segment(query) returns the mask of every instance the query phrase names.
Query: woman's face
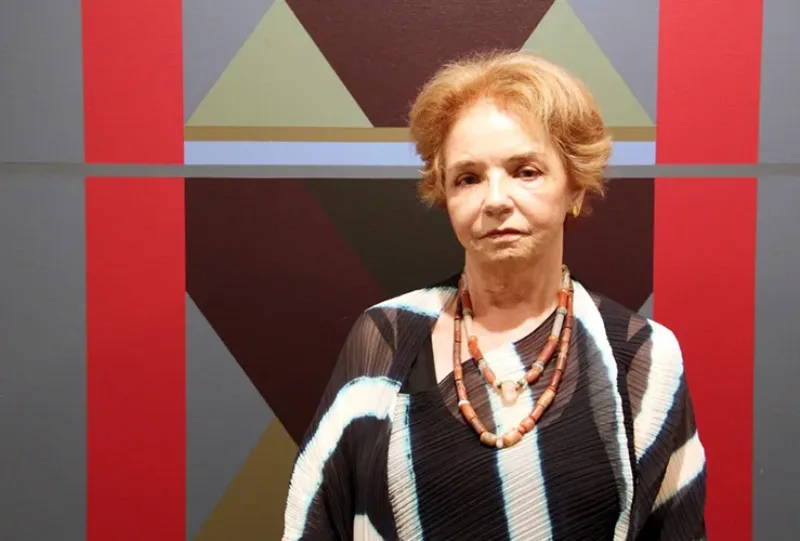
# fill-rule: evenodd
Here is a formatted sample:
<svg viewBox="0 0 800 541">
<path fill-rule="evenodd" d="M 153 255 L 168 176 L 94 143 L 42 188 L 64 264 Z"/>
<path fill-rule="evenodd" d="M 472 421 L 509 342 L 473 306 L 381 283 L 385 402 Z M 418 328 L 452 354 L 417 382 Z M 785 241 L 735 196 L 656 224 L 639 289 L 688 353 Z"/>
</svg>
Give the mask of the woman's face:
<svg viewBox="0 0 800 541">
<path fill-rule="evenodd" d="M 445 204 L 456 236 L 467 252 L 467 257 L 480 262 L 491 262 L 534 259 L 559 246 L 563 238 L 563 224 L 567 214 L 575 204 L 581 205 L 583 195 L 571 189 L 560 156 L 546 137 L 536 137 L 513 117 L 487 102 L 481 102 L 464 111 L 452 128 L 444 147 L 445 187 Z"/>
</svg>

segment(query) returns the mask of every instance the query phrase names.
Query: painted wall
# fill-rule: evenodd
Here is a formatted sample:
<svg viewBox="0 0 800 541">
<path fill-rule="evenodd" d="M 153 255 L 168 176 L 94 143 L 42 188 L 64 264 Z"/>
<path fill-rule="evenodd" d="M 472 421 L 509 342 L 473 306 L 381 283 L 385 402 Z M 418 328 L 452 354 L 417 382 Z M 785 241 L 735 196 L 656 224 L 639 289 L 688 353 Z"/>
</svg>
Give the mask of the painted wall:
<svg viewBox="0 0 800 541">
<path fill-rule="evenodd" d="M 407 106 L 420 84 L 443 61 L 474 49 L 502 47 L 532 49 L 571 68 L 592 86 L 615 136 L 609 196 L 567 233 L 567 262 L 585 284 L 672 327 L 681 341 L 709 463 L 709 529 L 712 540 L 795 540 L 800 470 L 788 443 L 800 439 L 800 336 L 794 328 L 800 301 L 798 243 L 800 191 L 800 69 L 796 61 L 800 5 L 794 0 L 741 0 L 736 7 L 710 0 L 510 0 L 474 1 L 260 0 L 6 0 L 0 8 L 0 368 L 0 540 L 278 539 L 291 463 L 346 332 L 357 313 L 370 304 L 458 271 L 460 254 L 443 215 L 416 202 L 413 184 L 418 163 L 403 128 Z"/>
</svg>

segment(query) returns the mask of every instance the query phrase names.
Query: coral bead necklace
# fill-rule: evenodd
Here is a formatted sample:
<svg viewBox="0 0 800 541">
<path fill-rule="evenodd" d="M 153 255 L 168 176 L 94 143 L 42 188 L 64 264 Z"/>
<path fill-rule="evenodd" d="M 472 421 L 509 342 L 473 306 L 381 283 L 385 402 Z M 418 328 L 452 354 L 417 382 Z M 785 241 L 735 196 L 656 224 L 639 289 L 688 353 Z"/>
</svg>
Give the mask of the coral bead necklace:
<svg viewBox="0 0 800 541">
<path fill-rule="evenodd" d="M 551 333 L 537 358 L 522 377 L 518 381 L 508 380 L 500 381 L 488 365 L 479 347 L 477 338 L 473 332 L 472 324 L 473 312 L 466 277 L 463 273 L 458 286 L 458 299 L 454 323 L 453 370 L 459 408 L 463 416 L 476 432 L 484 445 L 498 448 L 509 447 L 519 442 L 525 434 L 532 431 L 544 412 L 554 400 L 565 369 L 573 323 L 573 283 L 568 268 L 563 264 L 561 285 L 558 295 L 559 302 Z M 466 386 L 464 382 L 461 362 L 462 322 L 466 335 L 469 352 L 487 384 L 500 395 L 504 405 L 513 405 L 525 387 L 532 385 L 538 380 L 558 348 L 557 363 L 549 385 L 538 399 L 532 411 L 515 427 L 500 436 L 487 430 L 478 417 L 469 400 Z"/>
</svg>

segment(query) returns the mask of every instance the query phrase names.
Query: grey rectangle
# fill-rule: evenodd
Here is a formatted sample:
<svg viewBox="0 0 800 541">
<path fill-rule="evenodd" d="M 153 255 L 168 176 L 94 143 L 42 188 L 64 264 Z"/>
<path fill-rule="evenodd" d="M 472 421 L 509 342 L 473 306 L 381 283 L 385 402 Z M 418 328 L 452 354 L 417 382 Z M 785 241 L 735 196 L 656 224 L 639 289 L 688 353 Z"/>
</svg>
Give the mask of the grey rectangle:
<svg viewBox="0 0 800 541">
<path fill-rule="evenodd" d="M 797 30 L 797 25 L 800 20 L 800 0 L 764 0 L 763 12 L 762 72 L 761 79 L 759 160 L 763 162 L 800 161 L 800 107 L 797 102 L 800 97 L 800 62 L 797 57 L 800 52 L 800 34 Z"/>
<path fill-rule="evenodd" d="M 84 540 L 86 535 L 86 313 L 84 182 L 80 177 L 46 177 L 20 180 L 0 174 L 0 391 L 0 539 L 17 541 L 66 540 Z"/>
<path fill-rule="evenodd" d="M 800 379 L 800 333 L 796 331 L 800 292 L 795 280 L 800 272 L 800 215 L 797 210 L 800 193 L 798 177 L 759 178 L 757 231 L 754 400 L 753 539 L 794 540 L 800 527 L 797 487 L 800 482 L 800 466 L 795 456 L 794 445 L 800 438 L 800 425 L 796 420 L 800 409 L 800 395 L 797 391 L 797 383 Z M 762 77 L 760 108 L 759 162 L 800 161 L 800 109 L 796 106 L 800 92 L 800 65 L 796 59 L 800 46 L 800 36 L 795 29 L 800 16 L 800 3 L 794 0 L 764 0 L 763 13 Z"/>
<path fill-rule="evenodd" d="M 59 161 L 82 162 L 84 158 L 81 0 L 1 0 L 0 5 L 0 161 Z"/>
<path fill-rule="evenodd" d="M 796 211 L 800 197 L 800 182 L 759 182 L 757 231 L 754 398 L 754 433 L 753 540 L 794 541 L 800 528 L 797 488 L 800 484 L 800 463 L 797 459 L 796 445 L 800 438 L 800 424 L 797 418 L 800 407 L 800 394 L 797 387 L 800 380 L 800 334 L 797 329 L 800 292 L 796 279 L 800 274 L 800 214 Z"/>
<path fill-rule="evenodd" d="M 0 160 L 0 173 L 10 174 L 20 178 L 27 177 L 34 178 L 40 175 L 67 174 L 86 176 L 148 178 L 175 177 L 198 178 L 266 178 L 332 179 L 419 179 L 419 169 L 414 167 L 394 166 L 304 166 L 262 165 L 165 165 L 143 164 L 81 164 L 47 163 L 36 164 L 4 163 Z M 620 166 L 607 167 L 605 174 L 606 179 L 621 178 L 641 178 L 646 179 L 659 178 L 751 178 L 760 177 L 764 180 L 772 181 L 789 177 L 800 178 L 800 163 L 774 163 L 737 165 L 723 164 L 687 164 Z"/>
</svg>

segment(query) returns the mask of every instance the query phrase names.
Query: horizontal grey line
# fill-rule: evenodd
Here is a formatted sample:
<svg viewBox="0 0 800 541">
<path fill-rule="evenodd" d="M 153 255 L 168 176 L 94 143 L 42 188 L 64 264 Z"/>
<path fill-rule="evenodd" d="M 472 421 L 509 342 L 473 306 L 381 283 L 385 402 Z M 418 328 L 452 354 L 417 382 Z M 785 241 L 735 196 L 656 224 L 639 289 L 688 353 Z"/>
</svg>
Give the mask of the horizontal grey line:
<svg viewBox="0 0 800 541">
<path fill-rule="evenodd" d="M 139 178 L 178 177 L 203 178 L 286 178 L 331 179 L 354 178 L 383 179 L 413 179 L 418 177 L 418 169 L 414 167 L 393 166 L 309 166 L 247 165 L 180 165 L 55 163 L 44 163 L 0 162 L 0 174 L 14 176 L 65 175 L 91 177 L 135 177 Z M 609 166 L 606 171 L 606 178 L 745 178 L 779 176 L 800 176 L 800 163 L 760 163 L 756 164 L 694 164 Z"/>
</svg>

